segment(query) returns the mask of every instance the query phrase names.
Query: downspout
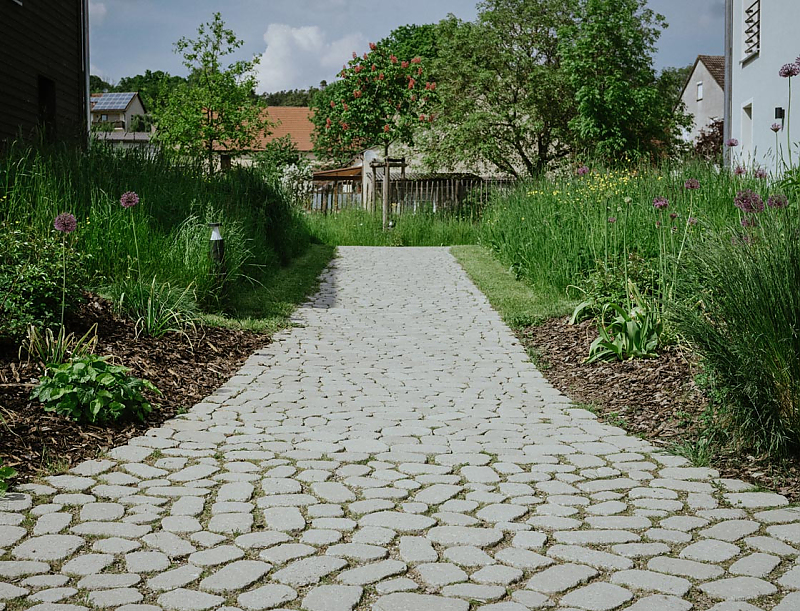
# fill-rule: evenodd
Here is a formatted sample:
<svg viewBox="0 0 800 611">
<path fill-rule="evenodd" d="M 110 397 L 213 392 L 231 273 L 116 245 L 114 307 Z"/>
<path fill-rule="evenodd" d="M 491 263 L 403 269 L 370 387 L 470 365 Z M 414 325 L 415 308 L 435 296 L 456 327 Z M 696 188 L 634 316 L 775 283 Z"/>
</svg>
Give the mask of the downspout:
<svg viewBox="0 0 800 611">
<path fill-rule="evenodd" d="M 727 142 L 732 136 L 732 98 L 733 80 L 732 76 L 733 70 L 733 6 L 734 0 L 726 0 L 725 5 L 725 77 L 724 100 L 724 115 L 723 119 L 724 123 L 724 142 Z M 729 167 L 731 163 L 731 157 L 730 148 L 723 145 L 723 164 Z"/>
<path fill-rule="evenodd" d="M 88 146 L 90 138 L 91 127 L 90 84 L 90 72 L 89 39 L 89 21 L 88 0 L 81 0 L 82 18 L 82 34 L 83 52 L 82 56 L 85 81 L 84 101 L 85 137 L 86 137 L 85 144 Z"/>
</svg>

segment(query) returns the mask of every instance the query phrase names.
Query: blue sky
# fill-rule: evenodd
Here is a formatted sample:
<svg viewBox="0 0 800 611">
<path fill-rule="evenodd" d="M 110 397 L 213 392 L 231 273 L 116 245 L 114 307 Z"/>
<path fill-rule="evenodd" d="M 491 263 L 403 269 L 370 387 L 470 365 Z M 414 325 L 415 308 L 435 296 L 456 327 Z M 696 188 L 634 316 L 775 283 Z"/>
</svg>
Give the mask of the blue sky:
<svg viewBox="0 0 800 611">
<path fill-rule="evenodd" d="M 185 75 L 178 56 L 173 53 L 172 44 L 182 36 L 193 37 L 200 23 L 209 20 L 213 12 L 220 11 L 226 23 L 245 43 L 240 57 L 260 55 L 259 91 L 273 91 L 317 85 L 322 79 L 331 80 L 354 51 L 366 51 L 368 42 L 381 39 L 397 26 L 409 23 L 433 23 L 452 13 L 464 20 L 473 20 L 477 13 L 475 0 L 225 0 L 90 0 L 90 46 L 92 73 L 112 81 L 150 69 Z M 657 68 L 692 64 L 697 54 L 723 54 L 724 0 L 648 0 L 649 7 L 666 16 L 669 26 L 662 35 L 655 60 Z"/>
</svg>

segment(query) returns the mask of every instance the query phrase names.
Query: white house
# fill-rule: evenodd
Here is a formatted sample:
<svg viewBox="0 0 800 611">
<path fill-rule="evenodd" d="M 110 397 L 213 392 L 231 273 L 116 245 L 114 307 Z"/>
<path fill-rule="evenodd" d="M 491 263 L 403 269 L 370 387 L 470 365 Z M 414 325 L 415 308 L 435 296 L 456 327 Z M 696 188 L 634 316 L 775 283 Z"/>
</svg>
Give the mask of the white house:
<svg viewBox="0 0 800 611">
<path fill-rule="evenodd" d="M 789 79 L 778 75 L 783 65 L 795 63 L 800 53 L 797 30 L 800 19 L 800 0 L 726 0 L 726 82 L 725 139 L 737 139 L 740 146 L 729 149 L 731 163 L 762 167 L 772 172 L 780 173 L 784 161 L 788 161 L 788 138 L 786 117 L 792 112 L 795 126 L 791 135 L 793 161 L 798 162 L 800 134 L 800 76 L 791 79 L 795 92 L 789 109 Z M 781 127 L 777 134 L 771 128 L 775 124 Z"/>
<path fill-rule="evenodd" d="M 725 104 L 724 94 L 725 86 L 725 56 L 699 55 L 695 62 L 684 86 L 681 97 L 687 112 L 693 116 L 692 126 L 685 131 L 684 138 L 691 143 L 699 136 L 701 131 L 715 121 L 723 119 Z"/>
</svg>

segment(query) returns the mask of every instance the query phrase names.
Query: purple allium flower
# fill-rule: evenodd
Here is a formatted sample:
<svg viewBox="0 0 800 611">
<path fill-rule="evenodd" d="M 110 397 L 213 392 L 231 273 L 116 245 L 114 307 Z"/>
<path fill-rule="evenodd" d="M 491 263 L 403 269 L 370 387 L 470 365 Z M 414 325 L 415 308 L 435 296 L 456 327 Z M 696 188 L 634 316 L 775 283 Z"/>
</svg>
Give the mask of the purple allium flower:
<svg viewBox="0 0 800 611">
<path fill-rule="evenodd" d="M 779 76 L 785 78 L 790 78 L 796 76 L 800 73 L 800 66 L 796 63 L 787 63 L 782 66 L 779 71 Z"/>
<path fill-rule="evenodd" d="M 585 164 L 577 169 L 577 175 L 582 176 L 588 174 L 590 170 L 589 169 Z"/>
<path fill-rule="evenodd" d="M 666 209 L 669 204 L 667 198 L 661 197 L 656 197 L 653 201 L 653 206 L 657 209 Z"/>
<path fill-rule="evenodd" d="M 685 181 L 684 186 L 685 189 L 690 190 L 695 190 L 700 188 L 700 184 L 698 180 L 693 178 Z"/>
<path fill-rule="evenodd" d="M 688 224 L 694 226 L 698 224 L 698 219 L 697 219 L 693 217 L 689 217 L 687 220 Z"/>
<path fill-rule="evenodd" d="M 776 132 L 781 131 L 782 127 L 781 124 L 777 123 L 773 123 L 770 128 L 773 132 L 778 133 Z"/>
<path fill-rule="evenodd" d="M 746 217 L 742 218 L 740 222 L 743 228 L 754 227 L 758 226 L 758 220 L 754 217 Z"/>
<path fill-rule="evenodd" d="M 767 171 L 763 168 L 759 168 L 755 170 L 754 174 L 755 178 L 764 179 L 766 179 L 768 175 Z"/>
<path fill-rule="evenodd" d="M 612 216 L 613 217 L 608 217 L 608 223 L 612 224 L 616 222 L 617 220 L 617 218 Z"/>
<path fill-rule="evenodd" d="M 744 189 L 746 190 L 739 191 L 734 199 L 734 205 L 745 213 L 757 213 L 763 211 L 764 207 L 764 203 L 760 195 L 749 189 Z"/>
<path fill-rule="evenodd" d="M 657 227 L 655 228 L 660 228 L 662 224 L 661 221 L 656 221 L 655 226 Z"/>
<path fill-rule="evenodd" d="M 725 143 L 726 146 L 730 147 L 734 147 L 738 146 L 739 142 L 736 138 L 730 138 L 732 139 L 728 139 Z"/>
<path fill-rule="evenodd" d="M 134 191 L 130 191 L 125 193 L 121 196 L 120 201 L 122 207 L 127 208 L 133 207 L 139 203 L 139 197 Z"/>
<path fill-rule="evenodd" d="M 788 199 L 786 195 L 782 194 L 772 194 L 768 199 L 766 205 L 773 208 L 786 208 L 788 205 Z"/>
<path fill-rule="evenodd" d="M 745 168 L 743 166 L 737 165 L 735 169 L 734 170 L 734 174 L 738 176 L 744 175 L 746 172 Z"/>
<path fill-rule="evenodd" d="M 674 213 L 670 213 L 670 219 L 674 220 L 678 217 L 678 213 L 672 212 Z"/>
<path fill-rule="evenodd" d="M 77 226 L 77 222 L 76 218 L 73 214 L 64 212 L 57 215 L 54 221 L 54 226 L 57 231 L 68 234 L 76 230 Z"/>
</svg>

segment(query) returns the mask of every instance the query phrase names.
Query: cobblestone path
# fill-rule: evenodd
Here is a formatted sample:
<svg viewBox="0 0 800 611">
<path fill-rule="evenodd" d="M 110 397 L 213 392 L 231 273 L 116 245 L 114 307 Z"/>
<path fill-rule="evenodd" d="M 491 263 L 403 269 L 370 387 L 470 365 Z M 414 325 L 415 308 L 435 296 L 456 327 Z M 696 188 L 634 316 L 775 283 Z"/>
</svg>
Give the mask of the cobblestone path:
<svg viewBox="0 0 800 611">
<path fill-rule="evenodd" d="M 271 609 L 410 611 L 520 611 L 543 608 L 590 611 L 800 610 L 800 512 L 775 493 L 752 491 L 743 482 L 719 479 L 713 470 L 691 467 L 577 408 L 548 384 L 447 250 L 341 248 L 318 295 L 296 314 L 301 324 L 253 356 L 231 381 L 187 413 L 66 474 L 46 478 L 0 500 L 0 597 L 10 609 L 68 611 L 87 608 L 113 608 L 125 611 Z"/>
</svg>

